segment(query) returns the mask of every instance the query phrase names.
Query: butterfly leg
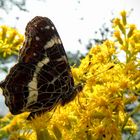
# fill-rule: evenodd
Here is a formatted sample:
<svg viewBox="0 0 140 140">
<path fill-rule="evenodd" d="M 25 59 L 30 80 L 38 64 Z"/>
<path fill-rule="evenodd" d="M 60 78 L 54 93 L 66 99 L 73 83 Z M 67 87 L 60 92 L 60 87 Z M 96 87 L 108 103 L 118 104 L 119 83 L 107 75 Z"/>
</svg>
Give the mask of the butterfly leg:
<svg viewBox="0 0 140 140">
<path fill-rule="evenodd" d="M 40 110 L 42 111 L 32 112 L 31 112 L 27 118 L 27 120 L 30 120 L 35 119 L 36 116 L 40 116 L 46 112 L 48 110 Z"/>
</svg>

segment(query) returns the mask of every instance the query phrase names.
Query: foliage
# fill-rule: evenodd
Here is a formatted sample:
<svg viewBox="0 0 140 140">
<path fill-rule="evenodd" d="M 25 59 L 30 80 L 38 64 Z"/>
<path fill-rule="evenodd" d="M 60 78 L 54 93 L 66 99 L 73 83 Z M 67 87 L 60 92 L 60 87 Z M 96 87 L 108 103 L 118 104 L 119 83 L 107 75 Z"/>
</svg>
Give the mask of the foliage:
<svg viewBox="0 0 140 140">
<path fill-rule="evenodd" d="M 8 13 L 12 8 L 14 6 L 18 7 L 20 10 L 27 11 L 26 7 L 25 9 L 26 1 L 27 0 L 17 0 L 19 1 L 15 0 L 0 0 L 0 8 L 1 8 L 7 12 Z"/>
<path fill-rule="evenodd" d="M 122 133 L 127 131 L 132 138 L 136 133 L 138 128 L 134 121 L 133 122 L 132 116 L 137 113 L 140 109 L 139 99 L 140 89 L 140 60 L 139 56 L 140 52 L 140 30 L 138 30 L 134 24 L 128 24 L 126 18 L 126 12 L 122 11 L 120 17 L 114 19 L 113 23 L 114 33 L 111 40 L 107 40 L 101 44 L 92 47 L 87 55 L 82 59 L 79 67 L 73 67 L 72 70 L 73 76 L 75 80 L 75 84 L 81 83 L 83 86 L 83 90 L 79 92 L 76 98 L 68 104 L 64 106 L 59 106 L 52 111 L 46 113 L 41 116 L 37 116 L 34 120 L 28 122 L 25 118 L 27 117 L 28 113 L 24 113 L 19 115 L 13 116 L 9 114 L 0 120 L 0 138 L 6 137 L 10 140 L 15 140 L 19 139 L 28 140 L 47 140 L 45 139 L 54 140 L 113 140 L 118 140 L 122 139 Z M 126 107 L 129 105 L 135 105 L 135 108 L 129 112 L 126 111 Z M 121 60 L 120 57 L 123 53 L 124 61 Z"/>
<path fill-rule="evenodd" d="M 94 43 L 95 44 L 101 44 L 107 40 L 109 39 L 107 38 L 110 38 L 112 36 L 113 32 L 111 28 L 106 25 L 106 23 L 105 23 L 101 26 L 103 27 L 100 27 L 98 31 L 95 31 L 95 36 L 98 36 L 91 39 L 88 41 L 87 50 L 90 50 Z"/>
<path fill-rule="evenodd" d="M 13 9 L 11 8 L 16 7 L 20 10 L 26 12 L 28 12 L 28 9 L 26 7 L 27 0 L 0 0 L 0 8 L 2 9 L 7 13 L 8 13 Z"/>
<path fill-rule="evenodd" d="M 82 55 L 80 51 L 78 51 L 75 53 L 69 52 L 68 50 L 67 54 L 69 62 L 70 65 L 73 66 L 79 66 L 80 64 L 80 58 L 81 60 L 84 56 L 83 53 Z"/>
</svg>

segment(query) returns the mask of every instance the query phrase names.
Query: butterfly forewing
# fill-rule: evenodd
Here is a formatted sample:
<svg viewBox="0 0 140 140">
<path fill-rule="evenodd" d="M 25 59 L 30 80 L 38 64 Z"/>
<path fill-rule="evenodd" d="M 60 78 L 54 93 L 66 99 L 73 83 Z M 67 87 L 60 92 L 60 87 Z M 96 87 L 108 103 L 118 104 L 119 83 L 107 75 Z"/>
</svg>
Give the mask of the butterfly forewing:
<svg viewBox="0 0 140 140">
<path fill-rule="evenodd" d="M 71 73 L 67 58 L 62 42 L 54 25 L 49 19 L 45 17 L 41 17 L 37 16 L 28 23 L 26 28 L 25 37 L 25 41 L 20 51 L 19 56 L 18 62 L 11 69 L 9 73 L 5 79 L 0 85 L 2 87 L 5 98 L 6 105 L 8 106 L 12 114 L 18 114 L 27 111 L 31 112 L 31 116 L 33 114 L 51 110 L 57 103 L 61 103 L 63 105 L 68 102 L 72 99 L 75 93 L 74 82 Z"/>
</svg>

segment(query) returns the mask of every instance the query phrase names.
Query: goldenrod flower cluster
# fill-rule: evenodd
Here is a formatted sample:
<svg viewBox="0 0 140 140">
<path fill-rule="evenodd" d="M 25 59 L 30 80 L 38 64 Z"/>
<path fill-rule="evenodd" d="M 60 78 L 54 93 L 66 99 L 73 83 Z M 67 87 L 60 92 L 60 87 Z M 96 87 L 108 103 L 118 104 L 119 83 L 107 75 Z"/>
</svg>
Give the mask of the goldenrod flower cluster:
<svg viewBox="0 0 140 140">
<path fill-rule="evenodd" d="M 140 30 L 137 29 L 135 25 L 127 23 L 126 15 L 127 15 L 125 11 L 122 11 L 119 18 L 115 18 L 113 22 L 114 32 L 112 40 L 106 40 L 103 44 L 94 46 L 91 48 L 89 52 L 81 62 L 80 66 L 78 68 L 72 67 L 72 73 L 76 83 L 78 86 L 79 83 L 83 85 L 83 90 L 79 92 L 74 100 L 64 106 L 58 106 L 53 110 L 42 115 L 29 122 L 25 120 L 26 114 L 24 113 L 20 115 L 13 117 L 10 115 L 3 118 L 0 121 L 3 125 L 0 129 L 0 134 L 4 134 L 9 133 L 11 140 L 16 140 L 18 136 L 18 138 L 32 140 L 100 140 L 122 140 L 122 133 L 125 131 L 129 132 L 132 136 L 136 134 L 137 130 L 137 126 L 131 117 L 140 110 L 140 105 L 138 99 L 140 88 L 140 60 L 139 56 L 140 50 Z M 126 107 L 135 103 L 135 109 L 128 113 Z M 126 54 L 122 57 L 126 58 L 122 61 L 121 58 L 121 54 Z"/>
<path fill-rule="evenodd" d="M 16 29 L 3 25 L 1 26 L 0 27 L 0 57 L 3 58 L 1 57 L 5 58 L 14 54 L 16 54 L 17 56 L 19 48 L 22 44 L 24 39 L 23 35 L 22 35 L 19 33 L 18 32 Z"/>
</svg>

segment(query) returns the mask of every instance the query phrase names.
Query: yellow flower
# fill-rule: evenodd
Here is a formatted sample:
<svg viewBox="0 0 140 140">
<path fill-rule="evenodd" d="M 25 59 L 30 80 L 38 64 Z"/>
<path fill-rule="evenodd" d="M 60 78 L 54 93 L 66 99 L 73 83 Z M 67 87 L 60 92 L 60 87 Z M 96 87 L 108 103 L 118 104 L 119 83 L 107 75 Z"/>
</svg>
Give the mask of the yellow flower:
<svg viewBox="0 0 140 140">
<path fill-rule="evenodd" d="M 124 25 L 128 24 L 127 23 L 126 18 L 126 11 L 124 10 L 125 11 L 121 11 L 121 13 L 120 13 L 122 17 L 123 26 Z"/>
<path fill-rule="evenodd" d="M 129 27 L 130 29 L 127 35 L 128 38 L 132 36 L 134 32 L 135 29 L 136 31 L 136 26 L 134 24 L 130 24 Z"/>
<path fill-rule="evenodd" d="M 113 21 L 113 23 L 114 27 L 118 26 L 119 23 L 120 25 L 120 19 L 119 18 L 115 18 Z"/>
<path fill-rule="evenodd" d="M 115 31 L 114 34 L 115 38 L 116 37 L 120 44 L 123 44 L 123 41 L 120 35 L 120 32 L 119 31 Z"/>
<path fill-rule="evenodd" d="M 10 27 L 4 26 L 0 26 L 0 56 L 5 58 L 6 57 L 10 56 L 14 54 L 17 54 L 19 49 L 22 44 L 24 39 L 23 35 L 22 35 L 19 33 L 18 33 L 16 29 Z"/>
<path fill-rule="evenodd" d="M 82 84 L 83 86 L 83 90 L 78 92 L 77 96 L 69 103 L 64 106 L 58 105 L 54 110 L 45 113 L 40 116 L 36 116 L 36 118 L 30 122 L 25 120 L 25 113 L 14 117 L 6 117 L 0 120 L 2 125 L 0 132 L 8 133 L 12 137 L 17 138 L 21 136 L 26 136 L 21 133 L 17 134 L 16 131 L 23 132 L 28 132 L 29 129 L 30 135 L 25 135 L 30 139 L 36 140 L 39 139 L 72 140 L 79 140 L 83 139 L 100 140 L 100 139 L 107 140 L 113 139 L 114 140 L 120 140 L 124 131 L 130 132 L 133 136 L 137 130 L 137 126 L 131 117 L 140 110 L 140 104 L 131 112 L 127 113 L 125 106 L 136 102 L 139 103 L 138 99 L 140 88 L 140 77 L 139 79 L 140 71 L 139 73 L 140 62 L 138 58 L 140 42 L 140 31 L 133 25 L 129 26 L 126 20 L 126 12 L 122 10 L 121 14 L 121 18 L 114 19 L 115 29 L 114 35 L 117 40 L 108 40 L 100 45 L 96 45 L 92 47 L 87 55 L 82 59 L 79 67 L 75 67 L 71 68 L 73 77 L 75 81 L 75 85 Z M 118 57 L 122 50 L 125 54 L 125 62 L 121 62 Z M 7 28 L 4 27 L 2 36 L 3 40 L 7 40 L 5 33 L 7 33 Z M 11 43 L 14 37 L 9 36 L 9 42 Z M 10 120 L 10 124 L 6 123 Z M 6 49 L 8 50 L 10 54 L 10 50 Z"/>
</svg>

